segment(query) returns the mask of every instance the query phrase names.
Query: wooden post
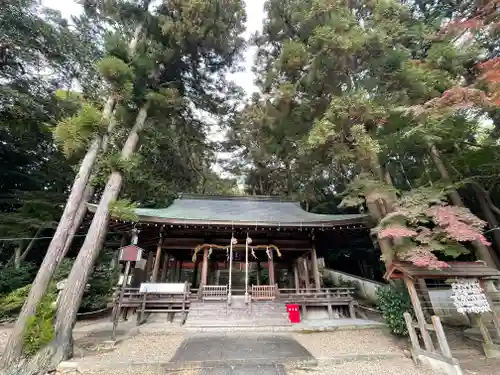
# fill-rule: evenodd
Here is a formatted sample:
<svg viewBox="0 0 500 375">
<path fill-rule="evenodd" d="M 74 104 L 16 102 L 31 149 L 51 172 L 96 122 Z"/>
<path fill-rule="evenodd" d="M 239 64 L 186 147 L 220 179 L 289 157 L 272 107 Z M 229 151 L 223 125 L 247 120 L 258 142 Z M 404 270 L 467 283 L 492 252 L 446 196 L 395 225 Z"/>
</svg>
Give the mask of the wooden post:
<svg viewBox="0 0 500 375">
<path fill-rule="evenodd" d="M 294 277 L 295 281 L 295 285 L 296 293 L 300 292 L 299 291 L 300 285 L 299 275 L 298 270 L 297 261 L 295 261 L 293 267 Z"/>
<path fill-rule="evenodd" d="M 275 274 L 273 256 L 273 249 L 270 249 L 269 254 L 268 268 L 269 280 L 269 285 L 275 285 Z"/>
<path fill-rule="evenodd" d="M 294 288 L 295 282 L 294 284 L 293 271 L 294 267 L 293 265 L 293 261 L 291 262 L 289 262 L 287 271 L 288 279 L 287 288 L 292 289 Z"/>
<path fill-rule="evenodd" d="M 153 265 L 154 256 L 153 252 L 149 251 L 148 256 L 145 268 L 145 282 L 149 282 L 150 281 L 150 277 Z"/>
<path fill-rule="evenodd" d="M 443 355 L 448 358 L 452 358 L 452 353 L 446 338 L 440 319 L 438 316 L 433 315 L 431 318 L 440 348 L 442 355 Z"/>
<path fill-rule="evenodd" d="M 158 278 L 158 275 L 160 270 L 161 254 L 163 238 L 162 234 L 160 231 L 160 236 L 157 248 L 153 272 L 151 280 L 152 282 L 156 282 Z"/>
<path fill-rule="evenodd" d="M 162 283 L 166 282 L 167 275 L 168 269 L 169 259 L 169 255 L 168 253 L 164 253 L 163 258 L 163 264 L 161 272 L 160 280 Z"/>
<path fill-rule="evenodd" d="M 180 260 L 179 263 L 179 268 L 177 282 L 181 282 L 182 280 L 183 261 L 184 260 Z"/>
<path fill-rule="evenodd" d="M 127 261 L 125 268 L 123 282 L 122 280 L 122 284 L 118 301 L 113 317 L 112 339 L 113 340 L 115 340 L 116 336 L 116 330 L 121 310 L 121 304 L 124 297 L 125 289 L 127 286 L 130 271 L 131 263 L 130 261 Z"/>
<path fill-rule="evenodd" d="M 207 281 L 208 263 L 208 255 L 209 249 L 205 247 L 203 255 L 202 271 L 201 278 L 201 282 L 200 286 L 203 285 L 207 285 Z"/>
<path fill-rule="evenodd" d="M 192 279 L 192 288 L 196 288 L 197 286 L 198 272 L 199 262 L 198 257 L 195 261 L 193 270 Z"/>
<path fill-rule="evenodd" d="M 426 323 L 424 314 L 415 287 L 413 280 L 409 278 L 405 278 L 405 280 L 411 300 L 417 319 L 426 350 L 432 352 L 435 350 L 433 345 L 432 340 L 426 327 Z"/>
<path fill-rule="evenodd" d="M 408 312 L 404 312 L 404 317 L 407 327 L 411 342 L 412 346 L 414 350 L 419 350 L 420 348 L 419 340 L 415 329 L 413 326 L 413 320 L 411 316 Z"/>
<path fill-rule="evenodd" d="M 310 281 L 308 268 L 308 264 L 307 257 L 303 257 L 302 260 L 303 263 L 304 277 L 306 291 L 310 289 Z"/>
<path fill-rule="evenodd" d="M 257 260 L 257 266 L 256 281 L 257 285 L 260 285 L 261 283 L 261 276 L 262 270 L 260 260 Z"/>
<path fill-rule="evenodd" d="M 321 281 L 318 264 L 317 255 L 316 250 L 314 244 L 311 251 L 312 270 L 315 282 L 315 286 L 317 290 L 320 290 L 321 286 Z"/>
</svg>

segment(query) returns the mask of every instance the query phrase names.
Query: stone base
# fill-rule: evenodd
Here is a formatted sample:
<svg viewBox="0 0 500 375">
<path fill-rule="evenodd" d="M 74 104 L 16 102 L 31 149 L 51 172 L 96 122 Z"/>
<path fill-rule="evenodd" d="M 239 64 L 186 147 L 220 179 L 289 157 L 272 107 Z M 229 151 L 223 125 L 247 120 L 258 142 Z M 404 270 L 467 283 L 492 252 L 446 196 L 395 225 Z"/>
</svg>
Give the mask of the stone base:
<svg viewBox="0 0 500 375">
<path fill-rule="evenodd" d="M 488 358 L 500 358 L 500 345 L 494 344 L 490 344 L 484 343 L 482 344 L 485 355 Z"/>
<path fill-rule="evenodd" d="M 456 359 L 443 357 L 442 355 L 419 350 L 413 350 L 413 357 L 415 361 L 419 364 L 429 367 L 438 372 L 448 375 L 464 375 L 458 361 Z"/>
</svg>

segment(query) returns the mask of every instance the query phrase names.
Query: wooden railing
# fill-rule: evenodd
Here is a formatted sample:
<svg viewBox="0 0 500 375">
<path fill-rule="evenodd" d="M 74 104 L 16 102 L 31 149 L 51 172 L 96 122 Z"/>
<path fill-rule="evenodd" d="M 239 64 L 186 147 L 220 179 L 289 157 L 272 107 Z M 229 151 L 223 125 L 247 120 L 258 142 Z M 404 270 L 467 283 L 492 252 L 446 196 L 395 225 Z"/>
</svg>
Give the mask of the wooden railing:
<svg viewBox="0 0 500 375">
<path fill-rule="evenodd" d="M 252 285 L 251 290 L 251 297 L 252 301 L 256 300 L 273 300 L 277 297 L 278 293 L 278 289 L 277 285 Z"/>
<path fill-rule="evenodd" d="M 304 315 L 308 306 L 327 306 L 330 318 L 332 315 L 333 307 L 339 307 L 347 310 L 348 314 L 351 318 L 355 318 L 355 307 L 357 304 L 353 296 L 356 288 L 343 287 L 339 288 L 298 289 L 280 289 L 280 300 L 286 303 L 301 305 Z"/>
<path fill-rule="evenodd" d="M 181 325 L 183 324 L 186 318 L 190 302 L 189 296 L 190 292 L 188 284 L 174 283 L 143 283 L 140 290 L 142 299 L 141 304 L 137 311 L 137 323 L 140 324 L 144 322 L 148 313 L 182 313 Z"/>
<path fill-rule="evenodd" d="M 302 288 L 298 289 L 294 288 L 287 288 L 279 289 L 280 298 L 307 298 L 311 297 L 318 298 L 353 298 L 356 288 L 350 287 L 338 287 L 336 288 Z"/>
<path fill-rule="evenodd" d="M 226 301 L 228 298 L 228 286 L 226 285 L 203 285 L 202 288 L 202 292 L 201 296 L 203 301 L 209 300 Z"/>
</svg>

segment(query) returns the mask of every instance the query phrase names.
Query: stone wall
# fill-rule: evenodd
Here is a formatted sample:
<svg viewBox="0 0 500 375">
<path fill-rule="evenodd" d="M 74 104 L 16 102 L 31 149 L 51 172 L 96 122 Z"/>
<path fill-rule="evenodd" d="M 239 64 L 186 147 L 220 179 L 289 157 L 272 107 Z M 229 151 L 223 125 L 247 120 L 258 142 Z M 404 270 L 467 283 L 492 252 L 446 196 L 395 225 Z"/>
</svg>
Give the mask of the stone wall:
<svg viewBox="0 0 500 375">
<path fill-rule="evenodd" d="M 332 281 L 335 285 L 342 284 L 342 282 L 352 282 L 357 288 L 357 296 L 371 303 L 375 304 L 377 300 L 376 293 L 377 289 L 385 284 L 379 282 L 367 279 L 361 277 L 335 270 L 324 268 L 322 271 L 324 279 L 328 279 Z"/>
</svg>

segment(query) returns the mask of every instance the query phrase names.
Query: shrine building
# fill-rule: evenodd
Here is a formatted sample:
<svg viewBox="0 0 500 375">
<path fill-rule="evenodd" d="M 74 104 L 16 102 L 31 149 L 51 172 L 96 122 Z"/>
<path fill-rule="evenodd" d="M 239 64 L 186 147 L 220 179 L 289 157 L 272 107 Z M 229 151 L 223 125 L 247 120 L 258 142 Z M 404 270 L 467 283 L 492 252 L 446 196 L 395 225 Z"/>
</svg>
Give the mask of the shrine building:
<svg viewBox="0 0 500 375">
<path fill-rule="evenodd" d="M 140 288 L 145 284 L 184 284 L 191 296 L 189 301 L 226 301 L 230 305 L 234 300 L 241 299 L 246 303 L 284 298 L 293 302 L 293 296 L 301 295 L 302 301 L 310 293 L 325 294 L 315 298 L 324 299 L 330 313 L 332 299 L 353 298 L 346 292 L 334 294 L 323 288 L 320 270 L 324 262 L 322 257 L 317 255 L 321 249 L 360 236 L 367 236 L 367 216 L 362 214 L 331 215 L 310 213 L 302 209 L 298 202 L 267 196 L 213 196 L 184 194 L 180 196 L 167 208 L 135 208 L 137 222 L 127 222 L 111 217 L 109 231 L 128 231 L 132 234 L 126 243 L 131 243 L 143 249 L 139 260 L 131 263 L 130 278 L 127 288 Z M 120 307 L 130 307 L 125 298 L 122 293 Z M 90 204 L 89 210 L 95 213 L 96 206 Z"/>
</svg>

